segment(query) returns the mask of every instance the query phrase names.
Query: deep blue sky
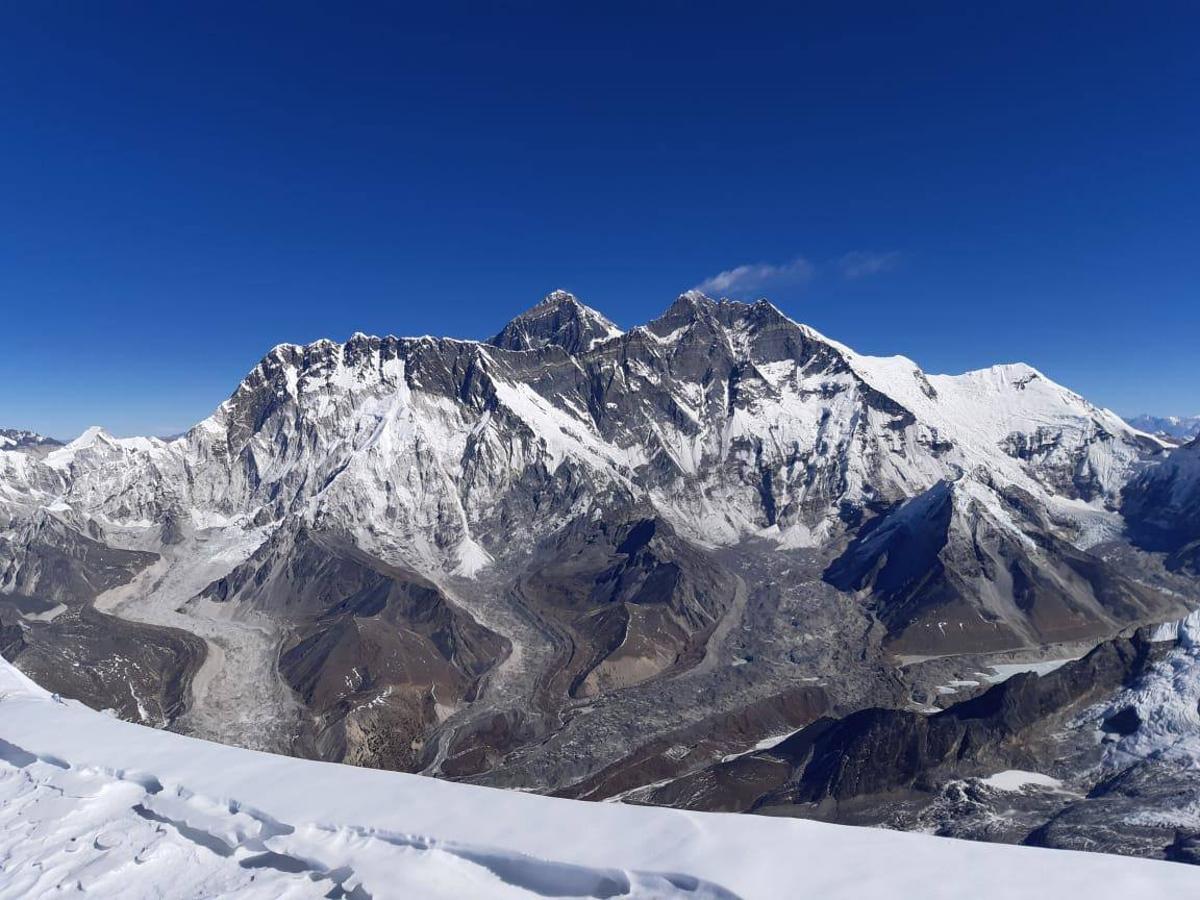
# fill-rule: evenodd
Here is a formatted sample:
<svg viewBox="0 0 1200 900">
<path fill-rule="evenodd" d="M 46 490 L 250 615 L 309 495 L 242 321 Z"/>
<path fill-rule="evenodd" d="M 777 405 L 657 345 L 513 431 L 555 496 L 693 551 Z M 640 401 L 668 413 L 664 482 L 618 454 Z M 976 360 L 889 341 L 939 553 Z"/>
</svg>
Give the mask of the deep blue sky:
<svg viewBox="0 0 1200 900">
<path fill-rule="evenodd" d="M 651 319 L 681 291 L 741 266 L 760 266 L 720 280 L 732 295 L 768 295 L 790 314 L 867 353 L 907 353 L 930 371 L 958 371 L 1019 358 L 1118 412 L 1200 413 L 1196 360 L 1200 318 L 1200 8 L 1193 4 L 992 4 L 832 4 L 808 9 L 738 3 L 710 12 L 693 3 L 456 5 L 443 11 L 372 4 L 191 4 L 5 3 L 0 20 L 0 422 L 68 437 L 97 422 L 119 434 L 176 432 L 208 414 L 272 344 L 363 332 L 486 337 L 553 287 L 566 287 L 626 327 Z"/>
</svg>

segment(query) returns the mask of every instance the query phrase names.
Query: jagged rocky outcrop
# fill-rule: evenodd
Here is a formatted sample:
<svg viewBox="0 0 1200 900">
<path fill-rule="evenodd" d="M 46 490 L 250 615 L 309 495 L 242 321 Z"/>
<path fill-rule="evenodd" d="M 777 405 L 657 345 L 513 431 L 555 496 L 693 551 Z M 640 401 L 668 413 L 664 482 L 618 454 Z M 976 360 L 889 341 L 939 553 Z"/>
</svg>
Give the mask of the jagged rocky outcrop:
<svg viewBox="0 0 1200 900">
<path fill-rule="evenodd" d="M 597 344 L 623 334 L 619 328 L 600 313 L 584 305 L 566 291 L 553 291 L 540 303 L 511 321 L 489 343 L 500 348 L 517 351 L 541 349 L 550 346 L 556 346 L 573 355 L 589 351 Z"/>
<path fill-rule="evenodd" d="M 935 714 L 892 708 L 868 708 L 842 716 L 826 715 L 772 745 L 729 757 L 716 765 L 686 770 L 635 794 L 638 801 L 702 809 L 790 815 L 919 830 L 958 837 L 1154 857 L 1194 863 L 1198 832 L 1194 814 L 1200 756 L 1200 663 L 1200 612 L 1181 621 L 1138 629 L 1102 643 L 1081 658 L 1044 674 L 1022 673 Z"/>
<path fill-rule="evenodd" d="M 892 709 L 868 709 L 800 733 L 777 747 L 776 754 L 802 761 L 802 770 L 789 797 L 796 802 L 838 801 L 875 795 L 911 787 L 920 780 L 928 784 L 944 765 L 960 773 L 973 767 L 1019 768 L 1030 763 L 1032 756 L 1021 743 L 1024 733 L 1069 709 L 1108 695 L 1147 670 L 1154 646 L 1143 633 L 1099 644 L 1091 653 L 1046 675 L 1020 673 L 980 695 L 932 715 Z"/>
</svg>

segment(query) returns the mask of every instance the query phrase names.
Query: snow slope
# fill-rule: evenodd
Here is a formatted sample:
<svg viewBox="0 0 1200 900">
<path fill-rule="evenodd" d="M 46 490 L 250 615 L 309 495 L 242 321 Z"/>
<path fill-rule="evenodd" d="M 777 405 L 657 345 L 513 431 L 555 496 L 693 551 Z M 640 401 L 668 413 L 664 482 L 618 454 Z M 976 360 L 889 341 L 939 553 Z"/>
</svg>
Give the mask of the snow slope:
<svg viewBox="0 0 1200 900">
<path fill-rule="evenodd" d="M 920 835 L 765 817 L 691 813 L 667 809 L 569 801 L 240 750 L 129 724 L 49 695 L 0 659 L 0 899 L 84 893 L 104 897 L 460 897 L 912 898 L 1125 898 L 1139 896 L 1195 896 L 1200 889 L 1200 868 L 1102 855 L 957 841 Z"/>
</svg>

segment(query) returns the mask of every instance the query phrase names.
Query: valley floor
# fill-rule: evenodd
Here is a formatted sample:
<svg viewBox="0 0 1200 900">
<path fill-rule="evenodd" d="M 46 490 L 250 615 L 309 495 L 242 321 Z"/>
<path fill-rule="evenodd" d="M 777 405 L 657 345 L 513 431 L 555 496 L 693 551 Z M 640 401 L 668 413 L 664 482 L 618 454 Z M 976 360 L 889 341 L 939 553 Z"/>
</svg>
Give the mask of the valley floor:
<svg viewBox="0 0 1200 900">
<path fill-rule="evenodd" d="M 248 556 L 263 538 L 259 532 L 236 529 L 216 529 L 181 548 L 165 548 L 159 560 L 127 583 L 101 594 L 94 603 L 98 610 L 133 622 L 175 628 L 204 639 L 206 658 L 193 677 L 188 711 L 177 724 L 178 729 L 199 737 L 258 750 L 286 752 L 291 748 L 300 714 L 299 705 L 279 675 L 276 664 L 281 631 L 277 625 L 251 613 L 241 612 L 199 596 L 206 586 Z"/>
<path fill-rule="evenodd" d="M 450 897 L 929 898 L 1018 898 L 1194 896 L 1200 893 L 1200 868 L 1121 857 L 970 842 L 805 821 L 568 801 L 243 750 L 130 724 L 46 693 L 0 660 L 0 899 L 86 893 L 106 897 Z"/>
</svg>

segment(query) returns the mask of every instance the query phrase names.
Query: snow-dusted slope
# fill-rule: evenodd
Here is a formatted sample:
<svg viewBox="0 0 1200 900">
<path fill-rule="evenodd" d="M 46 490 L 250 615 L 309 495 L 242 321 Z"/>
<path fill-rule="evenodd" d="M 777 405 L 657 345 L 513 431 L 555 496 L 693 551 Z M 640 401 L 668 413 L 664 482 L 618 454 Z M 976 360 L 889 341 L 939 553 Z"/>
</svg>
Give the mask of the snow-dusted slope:
<svg viewBox="0 0 1200 900">
<path fill-rule="evenodd" d="M 1122 510 L 1134 539 L 1146 548 L 1168 552 L 1167 564 L 1169 568 L 1200 574 L 1200 437 L 1173 451 L 1167 459 L 1143 472 L 1128 485 L 1123 495 Z"/>
<path fill-rule="evenodd" d="M 238 750 L 124 723 L 47 694 L 0 660 L 0 898 L 81 894 L 99 897 L 466 897 L 855 898 L 1020 898 L 1190 896 L 1200 891 L 1200 868 L 1099 855 L 976 843 L 786 819 L 694 813 L 546 798 Z"/>
<path fill-rule="evenodd" d="M 1122 735 L 1107 748 L 1109 762 L 1115 770 L 1132 761 L 1149 759 L 1177 764 L 1185 769 L 1200 770 L 1200 610 L 1177 622 L 1160 626 L 1153 635 L 1153 640 L 1175 644 L 1165 657 L 1154 665 L 1138 682 L 1116 696 L 1100 715 L 1104 718 L 1130 708 L 1136 710 L 1138 725 L 1127 734 Z M 1200 797 L 1184 812 L 1192 825 L 1200 818 Z"/>
<path fill-rule="evenodd" d="M 534 350 L 554 345 L 574 354 L 592 349 L 595 345 L 623 335 L 622 330 L 599 312 L 581 303 L 568 292 L 558 290 L 550 293 L 537 305 L 512 321 L 489 342 L 493 345 L 511 350 Z"/>
</svg>

